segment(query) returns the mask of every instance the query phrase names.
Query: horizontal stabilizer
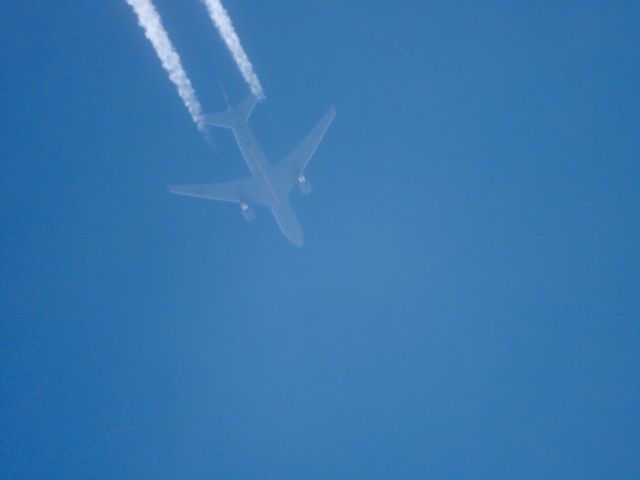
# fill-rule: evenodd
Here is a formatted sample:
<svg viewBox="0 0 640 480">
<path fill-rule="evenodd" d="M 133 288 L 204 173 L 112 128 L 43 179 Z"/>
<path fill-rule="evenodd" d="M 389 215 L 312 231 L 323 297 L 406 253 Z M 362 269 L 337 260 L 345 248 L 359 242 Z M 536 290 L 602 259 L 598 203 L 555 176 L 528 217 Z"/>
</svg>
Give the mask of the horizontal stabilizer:
<svg viewBox="0 0 640 480">
<path fill-rule="evenodd" d="M 231 111 L 226 111 L 210 114 L 204 115 L 203 120 L 205 124 L 225 128 L 233 129 L 235 126 L 235 120 L 233 116 Z"/>
<path fill-rule="evenodd" d="M 231 109 L 235 112 L 235 116 L 240 120 L 246 123 L 249 119 L 258 101 L 257 97 L 252 94 L 250 94 L 234 107 Z"/>
<path fill-rule="evenodd" d="M 210 114 L 204 116 L 204 123 L 206 124 L 225 128 L 234 129 L 237 124 L 246 124 L 256 105 L 258 100 L 254 95 L 249 95 L 242 101 L 233 107 L 228 108 L 228 110 L 216 113 Z"/>
</svg>

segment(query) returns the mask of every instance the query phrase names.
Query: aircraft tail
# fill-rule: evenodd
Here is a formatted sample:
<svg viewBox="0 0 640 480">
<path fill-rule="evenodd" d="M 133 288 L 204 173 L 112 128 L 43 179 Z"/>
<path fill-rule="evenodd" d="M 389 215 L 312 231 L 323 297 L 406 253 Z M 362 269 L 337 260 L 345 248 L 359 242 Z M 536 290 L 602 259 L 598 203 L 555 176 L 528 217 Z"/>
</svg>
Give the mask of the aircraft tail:
<svg viewBox="0 0 640 480">
<path fill-rule="evenodd" d="M 205 124 L 216 126 L 224 128 L 234 129 L 238 124 L 247 123 L 252 112 L 258 100 L 252 93 L 239 103 L 233 107 L 228 106 L 226 111 L 206 115 L 202 118 Z"/>
<path fill-rule="evenodd" d="M 235 119 L 231 110 L 225 111 L 209 114 L 203 116 L 203 123 L 219 127 L 233 129 L 235 126 Z"/>
</svg>

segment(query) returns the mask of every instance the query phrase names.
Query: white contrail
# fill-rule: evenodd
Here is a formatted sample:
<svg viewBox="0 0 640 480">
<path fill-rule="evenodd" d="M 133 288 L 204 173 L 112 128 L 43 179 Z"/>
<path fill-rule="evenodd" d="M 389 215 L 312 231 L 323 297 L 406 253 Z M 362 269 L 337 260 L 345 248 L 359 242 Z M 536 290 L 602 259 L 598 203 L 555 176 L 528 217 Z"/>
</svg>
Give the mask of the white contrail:
<svg viewBox="0 0 640 480">
<path fill-rule="evenodd" d="M 145 35 L 152 44 L 164 68 L 167 72 L 171 81 L 176 85 L 178 92 L 193 120 L 201 131 L 203 131 L 203 124 L 202 109 L 191 83 L 181 63 L 180 58 L 171 42 L 163 25 L 159 14 L 151 0 L 125 0 L 132 7 L 137 15 L 139 24 L 145 30 Z"/>
<path fill-rule="evenodd" d="M 231 20 L 226 10 L 222 5 L 220 0 L 203 0 L 210 16 L 220 35 L 224 41 L 244 79 L 252 92 L 258 99 L 264 99 L 265 95 L 259 80 L 253 69 L 253 67 L 246 54 L 235 31 Z"/>
</svg>

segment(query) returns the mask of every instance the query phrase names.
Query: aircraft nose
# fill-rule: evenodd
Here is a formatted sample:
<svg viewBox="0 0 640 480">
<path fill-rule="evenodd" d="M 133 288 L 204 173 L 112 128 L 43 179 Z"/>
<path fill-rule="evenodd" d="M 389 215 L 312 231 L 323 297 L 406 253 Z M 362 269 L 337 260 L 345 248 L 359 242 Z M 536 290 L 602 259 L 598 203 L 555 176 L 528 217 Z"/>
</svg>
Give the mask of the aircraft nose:
<svg viewBox="0 0 640 480">
<path fill-rule="evenodd" d="M 285 235 L 290 242 L 301 249 L 304 244 L 304 236 L 301 228 L 298 223 L 289 224 L 289 228 L 286 230 Z"/>
<path fill-rule="evenodd" d="M 304 244 L 304 237 L 302 233 L 303 232 L 296 232 L 296 234 L 292 235 L 290 239 L 292 243 L 296 246 L 300 248 L 302 248 Z"/>
<path fill-rule="evenodd" d="M 274 215 L 282 233 L 291 243 L 300 248 L 304 245 L 304 238 L 302 229 L 297 219 L 290 208 L 288 209 L 281 209 L 278 211 L 274 211 Z"/>
</svg>

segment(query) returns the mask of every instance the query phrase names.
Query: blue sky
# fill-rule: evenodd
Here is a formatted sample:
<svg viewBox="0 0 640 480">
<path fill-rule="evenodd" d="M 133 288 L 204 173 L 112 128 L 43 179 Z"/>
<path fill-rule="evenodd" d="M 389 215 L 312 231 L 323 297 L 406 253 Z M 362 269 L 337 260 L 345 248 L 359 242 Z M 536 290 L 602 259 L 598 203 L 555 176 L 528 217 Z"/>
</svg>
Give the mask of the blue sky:
<svg viewBox="0 0 640 480">
<path fill-rule="evenodd" d="M 246 225 L 236 207 L 168 195 L 165 184 L 229 180 L 246 174 L 246 167 L 227 132 L 214 132 L 212 148 L 202 140 L 125 1 L 100 2 L 7 0 L 0 5 L 0 71 L 2 180 L 0 186 L 0 468 L 6 478 L 445 479 L 473 478 L 630 479 L 640 476 L 640 337 L 639 106 L 638 5 L 634 2 L 442 2 L 322 1 L 224 1 L 268 97 L 256 110 L 251 123 L 273 162 L 288 152 L 333 103 L 338 115 L 307 171 L 316 191 L 309 198 L 293 193 L 292 201 L 306 234 L 302 251 L 285 241 L 268 212 L 259 209 L 255 223 Z M 206 111 L 222 109 L 221 83 L 236 100 L 248 91 L 199 1 L 156 0 L 158 9 Z"/>
</svg>

